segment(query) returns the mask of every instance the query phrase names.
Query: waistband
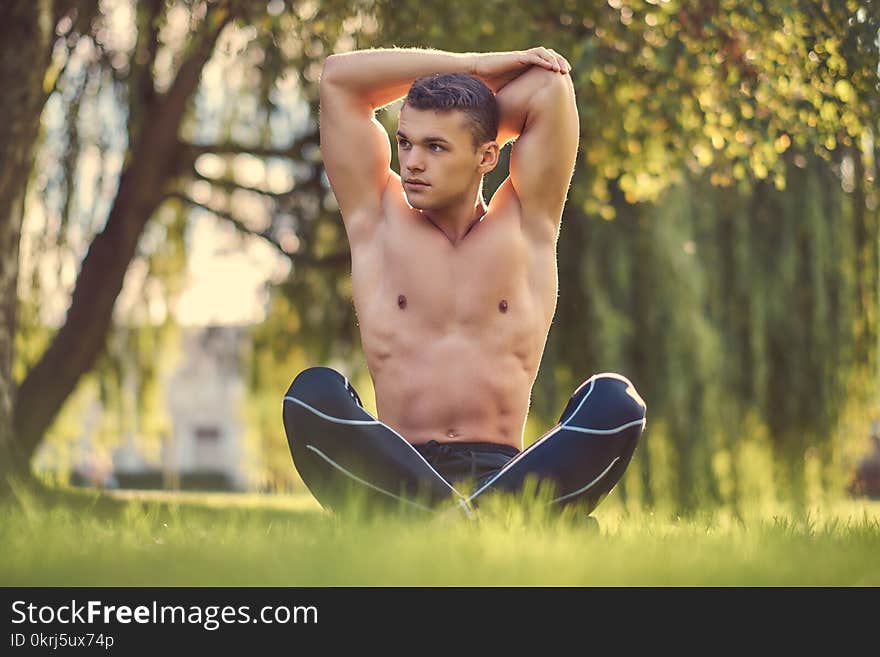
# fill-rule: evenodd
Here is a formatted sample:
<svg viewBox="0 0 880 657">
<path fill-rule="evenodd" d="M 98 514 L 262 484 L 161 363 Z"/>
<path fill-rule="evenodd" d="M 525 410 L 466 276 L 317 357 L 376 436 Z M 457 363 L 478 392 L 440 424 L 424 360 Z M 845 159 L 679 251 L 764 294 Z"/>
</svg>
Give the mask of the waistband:
<svg viewBox="0 0 880 657">
<path fill-rule="evenodd" d="M 430 440 L 425 443 L 412 445 L 419 451 L 432 452 L 440 448 L 445 452 L 464 452 L 469 451 L 495 453 L 500 453 L 512 457 L 519 454 L 520 450 L 510 445 L 487 442 L 462 442 L 458 441 L 441 443 L 434 440 Z"/>
</svg>

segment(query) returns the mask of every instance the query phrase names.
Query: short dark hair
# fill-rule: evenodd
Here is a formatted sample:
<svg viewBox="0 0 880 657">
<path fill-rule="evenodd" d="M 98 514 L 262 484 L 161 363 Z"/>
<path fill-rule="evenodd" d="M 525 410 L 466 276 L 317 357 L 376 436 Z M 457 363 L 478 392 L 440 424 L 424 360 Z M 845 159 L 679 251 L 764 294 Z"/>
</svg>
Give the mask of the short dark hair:
<svg viewBox="0 0 880 657">
<path fill-rule="evenodd" d="M 468 117 L 475 146 L 497 138 L 500 116 L 498 105 L 494 94 L 481 80 L 464 74 L 435 74 L 423 77 L 414 81 L 405 99 L 405 104 L 421 110 L 431 109 L 441 111 L 459 110 L 465 113 Z"/>
</svg>

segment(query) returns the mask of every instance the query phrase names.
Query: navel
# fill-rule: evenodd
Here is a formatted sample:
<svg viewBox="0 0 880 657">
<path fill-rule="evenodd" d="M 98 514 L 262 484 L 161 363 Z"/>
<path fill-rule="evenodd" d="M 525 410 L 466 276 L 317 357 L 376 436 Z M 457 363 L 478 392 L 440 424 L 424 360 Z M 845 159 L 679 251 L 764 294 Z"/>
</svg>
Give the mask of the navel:
<svg viewBox="0 0 880 657">
<path fill-rule="evenodd" d="M 508 304 L 507 300 L 503 299 L 502 299 L 499 304 L 499 311 L 503 313 L 506 313 L 508 309 Z"/>
<path fill-rule="evenodd" d="M 398 296 L 397 302 L 400 309 L 405 309 L 407 304 L 407 300 L 405 296 L 401 294 L 401 295 Z"/>
</svg>

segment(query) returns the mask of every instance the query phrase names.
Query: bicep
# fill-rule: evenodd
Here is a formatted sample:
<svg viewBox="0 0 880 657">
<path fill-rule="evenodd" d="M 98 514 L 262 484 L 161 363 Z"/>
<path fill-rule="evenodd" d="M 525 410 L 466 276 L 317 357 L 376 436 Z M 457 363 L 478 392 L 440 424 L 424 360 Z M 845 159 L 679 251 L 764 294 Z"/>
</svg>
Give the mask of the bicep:
<svg viewBox="0 0 880 657">
<path fill-rule="evenodd" d="M 387 133 L 375 117 L 370 106 L 340 90 L 322 90 L 320 114 L 320 135 L 322 156 L 325 168 L 347 229 L 351 229 L 351 224 L 373 220 L 380 215 L 381 199 L 390 175 L 391 151 Z"/>
<path fill-rule="evenodd" d="M 555 77 L 553 82 L 540 90 L 530 101 L 522 132 L 512 147 L 510 163 L 510 179 L 521 204 L 525 221 L 558 220 L 566 199 L 573 172 L 579 140 L 579 123 L 572 82 L 569 75 Z"/>
</svg>

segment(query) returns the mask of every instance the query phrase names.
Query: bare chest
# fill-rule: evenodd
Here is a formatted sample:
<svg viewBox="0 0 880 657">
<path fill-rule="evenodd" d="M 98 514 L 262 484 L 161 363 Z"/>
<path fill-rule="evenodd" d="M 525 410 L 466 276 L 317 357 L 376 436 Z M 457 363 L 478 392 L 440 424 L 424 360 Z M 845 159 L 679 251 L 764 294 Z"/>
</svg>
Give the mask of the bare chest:
<svg viewBox="0 0 880 657">
<path fill-rule="evenodd" d="M 474 348 L 485 354 L 512 354 L 529 369 L 537 368 L 555 308 L 557 284 L 555 246 L 537 247 L 529 242 L 521 230 L 518 216 L 488 215 L 460 242 L 453 246 L 438 227 L 406 217 L 391 217 L 376 233 L 371 241 L 352 250 L 353 295 L 365 353 L 374 371 L 391 357 L 410 359 L 453 344 L 456 354 Z"/>
<path fill-rule="evenodd" d="M 503 315 L 514 318 L 522 305 L 532 300 L 527 288 L 528 253 L 520 234 L 511 228 L 494 225 L 488 221 L 478 224 L 458 245 L 453 246 L 438 228 L 422 226 L 410 233 L 386 234 L 381 246 L 384 266 L 383 286 L 398 310 L 443 332 L 451 330 L 482 327 Z"/>
</svg>

